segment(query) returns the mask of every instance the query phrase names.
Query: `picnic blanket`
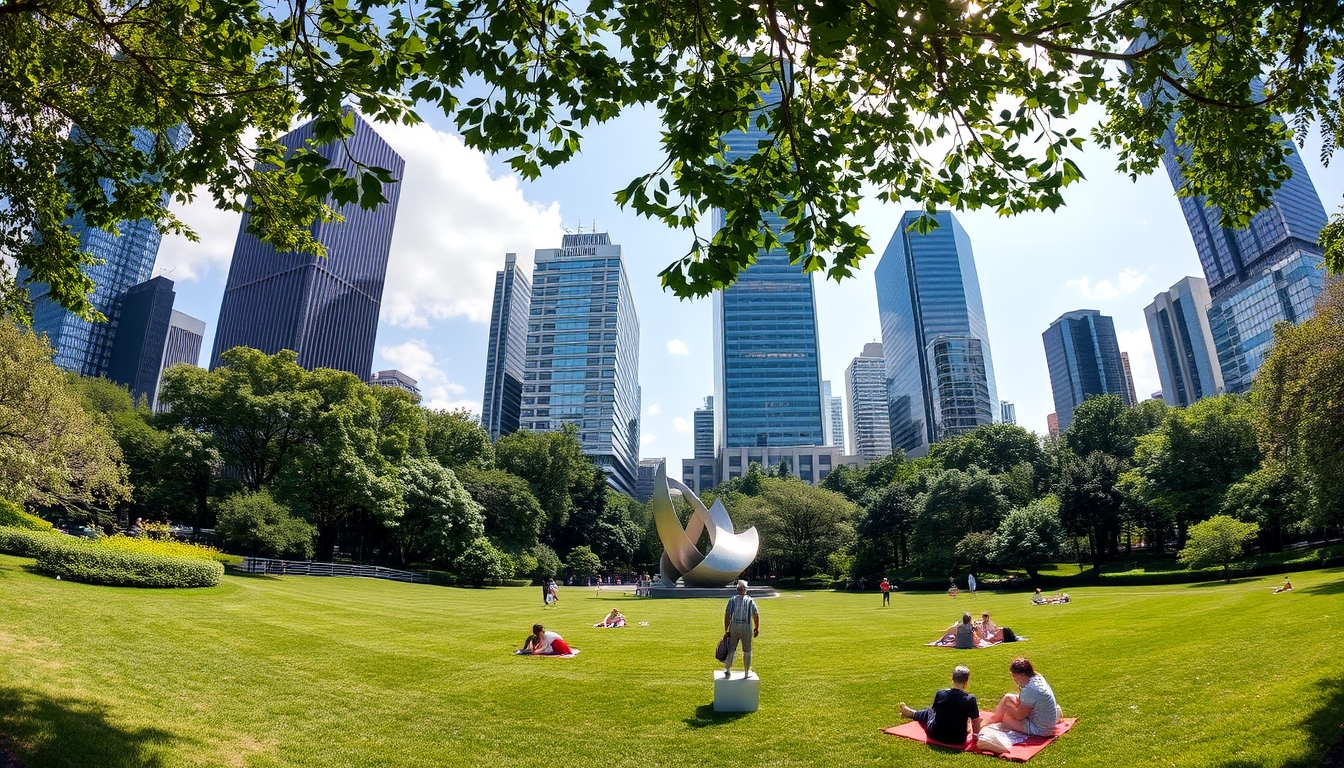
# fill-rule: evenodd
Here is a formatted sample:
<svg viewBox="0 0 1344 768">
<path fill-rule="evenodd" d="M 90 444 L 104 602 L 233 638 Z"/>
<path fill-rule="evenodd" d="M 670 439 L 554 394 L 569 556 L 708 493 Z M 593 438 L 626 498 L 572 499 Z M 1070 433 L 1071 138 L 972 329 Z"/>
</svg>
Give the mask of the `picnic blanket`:
<svg viewBox="0 0 1344 768">
<path fill-rule="evenodd" d="M 562 658 L 571 658 L 578 655 L 581 651 L 578 649 L 571 649 L 571 653 L 561 654 L 550 653 L 534 654 L 538 657 Z M 521 650 L 515 650 L 513 654 L 517 655 L 534 656 L 530 652 L 526 652 Z"/>
<path fill-rule="evenodd" d="M 898 726 L 884 729 L 884 733 L 928 744 L 991 756 L 997 756 L 1016 762 L 1026 762 L 1051 743 L 1072 728 L 1077 723 L 1077 718 L 1064 718 L 1056 725 L 1054 734 L 1049 737 L 1027 737 L 1008 751 L 997 755 L 991 751 L 975 749 L 969 737 L 963 745 L 952 745 L 929 740 L 925 729 L 919 722 L 911 720 Z M 990 716 L 993 712 L 981 711 L 982 718 Z"/>
<path fill-rule="evenodd" d="M 601 622 L 591 625 L 595 628 L 618 628 L 627 626 L 624 617 L 611 624 Z"/>
<path fill-rule="evenodd" d="M 934 641 L 926 644 L 930 646 L 950 648 L 955 648 L 956 641 L 955 634 L 949 633 Z M 990 642 L 981 640 L 975 648 L 987 648 L 1002 644 L 1005 641 Z M 1016 642 L 1026 642 L 1028 638 L 1021 636 L 1017 636 Z"/>
</svg>

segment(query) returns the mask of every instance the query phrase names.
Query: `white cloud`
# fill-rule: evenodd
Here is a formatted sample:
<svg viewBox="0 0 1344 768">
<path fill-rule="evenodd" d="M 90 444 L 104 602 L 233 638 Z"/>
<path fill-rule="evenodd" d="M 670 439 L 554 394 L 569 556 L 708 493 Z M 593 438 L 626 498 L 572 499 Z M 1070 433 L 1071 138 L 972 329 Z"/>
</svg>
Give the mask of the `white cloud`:
<svg viewBox="0 0 1344 768">
<path fill-rule="evenodd" d="M 1161 385 L 1152 351 L 1151 338 L 1146 327 L 1132 330 L 1117 330 L 1117 339 L 1120 349 L 1128 354 L 1137 397 L 1141 400 L 1147 400 L 1152 393 L 1161 389 Z"/>
<path fill-rule="evenodd" d="M 1089 299 L 1113 299 L 1125 294 L 1133 293 L 1146 283 L 1147 279 L 1146 275 L 1132 268 L 1127 268 L 1118 275 L 1114 282 L 1108 278 L 1093 283 L 1090 277 L 1085 276 L 1067 281 L 1066 286 L 1077 290 L 1085 297 Z"/>
<path fill-rule="evenodd" d="M 489 321 L 495 276 L 507 252 L 517 252 L 521 268 L 530 276 L 533 251 L 539 247 L 557 247 L 563 233 L 558 203 L 544 207 L 526 200 L 514 176 L 492 177 L 483 154 L 466 147 L 457 136 L 436 130 L 425 124 L 413 126 L 377 124 L 377 130 L 407 162 L 383 299 L 383 319 L 394 325 L 427 328 L 431 320 L 462 316 L 481 324 Z"/>
<path fill-rule="evenodd" d="M 654 404 L 650 404 L 647 409 L 647 414 L 651 416 L 657 415 L 662 412 L 661 404 Z"/>
<path fill-rule="evenodd" d="M 646 446 L 654 443 L 658 440 L 655 435 L 647 433 L 640 433 L 640 441 L 642 446 Z"/>
<path fill-rule="evenodd" d="M 691 425 L 686 418 L 678 416 L 673 419 L 672 423 L 675 431 L 681 433 L 689 433 L 691 430 Z"/>
<path fill-rule="evenodd" d="M 170 209 L 199 236 L 199 242 L 192 242 L 180 235 L 164 235 L 156 262 L 155 275 L 165 276 L 175 281 L 196 281 L 215 269 L 228 270 L 241 221 L 241 213 L 216 210 L 211 196 L 207 193 L 197 197 L 191 204 L 173 204 Z"/>
<path fill-rule="evenodd" d="M 422 405 L 432 408 L 445 409 L 465 408 L 479 414 L 481 409 L 480 402 L 458 397 L 466 392 L 465 387 L 449 380 L 447 373 L 438 363 L 424 341 L 412 340 L 399 345 L 379 348 L 379 356 L 397 369 L 417 380 L 421 393 Z"/>
<path fill-rule="evenodd" d="M 676 356 L 685 356 L 689 355 L 689 350 L 685 342 L 679 339 L 673 339 L 666 342 L 666 347 L 669 354 Z"/>
</svg>

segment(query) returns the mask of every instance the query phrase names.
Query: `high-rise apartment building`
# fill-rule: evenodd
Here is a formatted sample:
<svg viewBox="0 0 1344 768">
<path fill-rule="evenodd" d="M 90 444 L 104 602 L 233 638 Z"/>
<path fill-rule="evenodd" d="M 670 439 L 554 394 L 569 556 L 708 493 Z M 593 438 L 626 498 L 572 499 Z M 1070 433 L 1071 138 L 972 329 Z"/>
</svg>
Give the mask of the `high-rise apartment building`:
<svg viewBox="0 0 1344 768">
<path fill-rule="evenodd" d="M 1061 433 L 1058 417 L 1056 413 L 1051 413 L 1047 415 L 1047 428 L 1048 434 L 1052 437 L 1059 437 Z"/>
<path fill-rule="evenodd" d="M 1123 376 L 1128 397 L 1128 405 L 1132 406 L 1138 403 L 1129 356 L 1127 352 L 1121 350 L 1120 355 Z"/>
<path fill-rule="evenodd" d="M 159 380 L 156 391 L 162 386 L 163 374 L 175 365 L 199 366 L 206 325 L 205 321 L 174 310 L 171 315 L 168 331 L 163 350 L 163 358 L 159 374 Z M 155 410 L 161 412 L 167 410 L 156 395 Z"/>
<path fill-rule="evenodd" d="M 697 494 L 714 487 L 717 483 L 716 479 L 715 424 L 714 397 L 710 396 L 705 398 L 702 407 L 696 409 L 693 414 L 694 457 L 689 459 L 683 459 L 682 481 Z"/>
<path fill-rule="evenodd" d="M 1073 410 L 1089 397 L 1105 394 L 1116 394 L 1128 406 L 1135 404 L 1131 399 L 1112 319 L 1096 310 L 1079 310 L 1063 314 L 1043 333 L 1043 337 L 1059 429 L 1067 430 L 1071 423 Z"/>
<path fill-rule="evenodd" d="M 297 353 L 299 365 L 309 369 L 329 368 L 351 372 L 366 382 L 370 375 L 380 306 L 400 192 L 400 183 L 384 184 L 383 193 L 388 202 L 369 211 L 352 202 L 338 208 L 343 221 L 313 222 L 311 234 L 328 249 L 326 257 L 294 252 L 283 253 L 249 233 L 250 214 L 244 214 L 237 239 L 219 317 L 210 368 L 218 366 L 222 353 L 236 346 L 253 347 L 269 355 L 287 349 Z M 322 146 L 316 150 L 334 165 L 354 174 L 357 162 L 389 170 L 394 179 L 402 179 L 405 162 L 360 115 L 354 113 L 354 134 L 342 144 Z M 283 136 L 281 143 L 292 150 L 303 146 L 315 135 L 312 121 Z"/>
<path fill-rule="evenodd" d="M 607 233 L 564 234 L 560 248 L 536 250 L 533 275 L 519 429 L 549 431 L 568 423 L 576 424 L 585 453 L 603 468 L 613 489 L 634 496 L 638 485 L 640 394 L 638 379 L 639 323 L 620 245 L 612 243 Z"/>
<path fill-rule="evenodd" d="M 481 423 L 493 440 L 516 431 L 519 427 L 529 310 L 532 292 L 530 282 L 517 262 L 516 253 L 506 253 L 504 270 L 497 272 L 489 331 L 486 371 Z"/>
<path fill-rule="evenodd" d="M 1204 397 L 1216 395 L 1223 390 L 1222 372 L 1216 356 L 1214 341 L 1206 310 L 1212 302 L 1206 281 L 1198 277 L 1185 277 L 1165 292 L 1155 296 L 1152 304 L 1145 308 L 1145 316 L 1156 361 L 1164 401 L 1171 406 L 1185 407 Z"/>
<path fill-rule="evenodd" d="M 371 376 L 368 383 L 372 386 L 388 387 L 404 391 L 418 398 L 420 393 L 417 380 L 405 373 L 395 369 L 390 369 L 376 372 Z"/>
<path fill-rule="evenodd" d="M 843 396 L 832 395 L 831 381 L 823 381 L 823 388 L 822 392 L 826 432 L 826 445 L 837 446 L 843 450 L 845 446 Z"/>
<path fill-rule="evenodd" d="M 32 304 L 32 330 L 39 336 L 46 335 L 55 353 L 52 362 L 64 369 L 87 376 L 106 376 L 120 319 L 122 298 L 130 288 L 150 280 L 162 237 L 153 223 L 147 220 L 117 222 L 118 235 L 88 225 L 77 213 L 68 223 L 81 251 L 100 259 L 101 263 L 84 265 L 81 270 L 92 280 L 94 288 L 89 298 L 93 308 L 104 315 L 106 321 L 92 322 L 75 316 L 49 297 L 49 286 L 43 282 L 28 285 Z M 136 129 L 134 146 L 145 155 L 152 154 L 157 138 L 154 133 Z M 184 146 L 190 137 L 184 128 L 176 127 L 165 132 L 165 140 L 178 147 Z M 32 277 L 29 270 L 22 268 L 16 274 L 20 285 Z M 112 184 L 105 180 L 102 185 L 105 192 L 111 194 Z"/>
<path fill-rule="evenodd" d="M 792 264 L 784 248 L 757 251 L 756 262 L 740 273 L 732 285 L 715 293 L 713 301 L 716 450 L 746 446 L 820 446 L 825 444 L 817 320 L 812 273 L 804 272 L 801 264 Z M 726 162 L 755 155 L 759 144 L 771 135 L 753 121 L 752 129 L 724 134 Z M 766 225 L 779 236 L 785 222 L 775 211 L 763 211 Z M 764 96 L 767 108 L 781 98 L 776 87 Z M 715 229 L 723 225 L 724 211 L 714 210 Z"/>
<path fill-rule="evenodd" d="M 1015 404 L 1009 401 L 1004 400 L 1000 402 L 1000 419 L 1003 423 L 1011 425 L 1016 425 L 1016 417 Z"/>
<path fill-rule="evenodd" d="M 892 451 L 900 447 L 909 457 L 924 457 L 930 444 L 994 421 L 998 403 L 986 321 L 970 239 L 953 214 L 943 211 L 934 215 L 940 227 L 923 236 L 909 228 L 921 213 L 912 210 L 904 214 L 875 271 L 886 373 Z"/>
<path fill-rule="evenodd" d="M 666 458 L 640 459 L 638 466 L 637 488 L 634 497 L 642 503 L 647 503 L 651 500 L 654 493 L 657 473 L 659 469 L 664 467 L 666 463 Z"/>
<path fill-rule="evenodd" d="M 1294 143 L 1285 140 L 1286 163 L 1292 175 L 1272 192 L 1272 205 L 1253 216 L 1245 229 L 1231 229 L 1220 226 L 1221 210 L 1201 195 L 1178 198 L 1205 275 L 1209 295 L 1208 320 L 1225 390 L 1237 394 L 1248 390 L 1273 341 L 1272 327 L 1279 322 L 1299 323 L 1313 316 L 1315 301 L 1325 282 L 1318 236 L 1328 217 Z M 1185 186 L 1180 161 L 1190 159 L 1193 148 L 1177 143 L 1174 120 L 1162 137 L 1164 164 L 1175 191 Z M 1256 77 L 1248 84 L 1255 99 L 1263 95 L 1263 83 Z M 1142 36 L 1131 46 L 1144 46 L 1152 41 Z M 1166 398 L 1174 396 L 1164 380 Z M 1168 98 L 1170 93 L 1159 93 L 1158 98 Z"/>
<path fill-rule="evenodd" d="M 866 343 L 859 357 L 854 358 L 845 373 L 845 384 L 849 402 L 849 433 L 852 444 L 850 452 L 871 460 L 892 454 L 891 433 L 888 415 L 886 373 L 882 343 Z"/>
</svg>

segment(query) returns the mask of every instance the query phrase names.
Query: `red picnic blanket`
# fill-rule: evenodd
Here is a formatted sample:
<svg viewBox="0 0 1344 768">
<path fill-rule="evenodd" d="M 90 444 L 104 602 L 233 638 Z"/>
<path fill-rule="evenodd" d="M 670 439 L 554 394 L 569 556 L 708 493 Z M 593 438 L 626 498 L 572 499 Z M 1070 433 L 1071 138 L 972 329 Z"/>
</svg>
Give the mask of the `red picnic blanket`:
<svg viewBox="0 0 1344 768">
<path fill-rule="evenodd" d="M 1071 729 L 1078 718 L 1063 718 L 1056 726 L 1054 734 L 1049 737 L 1029 737 L 1024 741 L 1015 745 L 1007 752 L 999 754 L 986 750 L 978 750 L 973 747 L 970 738 L 963 745 L 953 745 L 929 740 L 923 726 L 917 721 L 909 721 L 901 725 L 885 729 L 885 733 L 919 742 L 991 756 L 997 756 L 1016 762 L 1026 762 L 1064 733 Z M 993 712 L 981 711 L 982 718 L 987 718 Z"/>
</svg>

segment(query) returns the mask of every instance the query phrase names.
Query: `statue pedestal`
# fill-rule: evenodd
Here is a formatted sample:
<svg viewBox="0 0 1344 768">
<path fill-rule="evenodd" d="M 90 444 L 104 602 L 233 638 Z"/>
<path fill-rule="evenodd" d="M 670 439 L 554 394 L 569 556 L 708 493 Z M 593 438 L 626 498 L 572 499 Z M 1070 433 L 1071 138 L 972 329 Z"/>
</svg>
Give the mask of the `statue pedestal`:
<svg viewBox="0 0 1344 768">
<path fill-rule="evenodd" d="M 714 700 L 713 707 L 715 712 L 756 712 L 759 707 L 759 695 L 760 679 L 753 670 L 744 679 L 741 672 L 735 671 L 730 679 L 726 679 L 722 670 L 717 670 L 713 673 L 714 685 Z"/>
</svg>

